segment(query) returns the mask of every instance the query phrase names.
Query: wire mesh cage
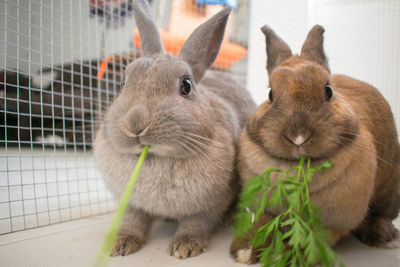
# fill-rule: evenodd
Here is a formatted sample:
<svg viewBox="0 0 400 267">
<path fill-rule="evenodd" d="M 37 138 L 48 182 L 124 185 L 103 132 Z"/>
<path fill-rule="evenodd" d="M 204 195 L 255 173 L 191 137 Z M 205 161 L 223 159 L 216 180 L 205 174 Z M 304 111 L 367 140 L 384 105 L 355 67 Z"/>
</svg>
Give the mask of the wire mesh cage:
<svg viewBox="0 0 400 267">
<path fill-rule="evenodd" d="M 91 144 L 104 112 L 115 96 L 119 93 L 124 65 L 140 56 L 140 40 L 132 13 L 132 0 L 118 0 L 112 1 L 88 0 L 58 1 L 54 0 L 0 1 L 0 186 L 0 234 L 9 233 L 109 212 L 115 208 L 114 200 L 105 187 L 91 155 Z M 163 41 L 169 52 L 177 54 L 183 42 L 194 28 L 221 9 L 222 5 L 208 6 L 193 0 L 153 1 L 151 5 L 155 19 L 162 32 Z M 247 23 L 240 22 L 248 10 L 248 1 L 239 1 L 224 44 L 229 54 L 218 59 L 214 67 L 224 71 L 232 71 L 237 78 L 245 82 L 246 76 L 246 60 L 241 60 L 247 53 Z"/>
</svg>

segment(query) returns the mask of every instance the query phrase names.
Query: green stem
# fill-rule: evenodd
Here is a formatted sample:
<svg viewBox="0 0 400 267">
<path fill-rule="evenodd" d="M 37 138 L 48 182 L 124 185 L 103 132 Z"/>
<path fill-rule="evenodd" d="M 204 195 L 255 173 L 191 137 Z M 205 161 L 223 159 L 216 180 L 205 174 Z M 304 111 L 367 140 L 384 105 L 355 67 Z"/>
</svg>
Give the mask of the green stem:
<svg viewBox="0 0 400 267">
<path fill-rule="evenodd" d="M 146 145 L 143 150 L 133 170 L 130 178 L 120 199 L 119 205 L 116 211 L 110 226 L 109 230 L 103 242 L 101 249 L 98 254 L 92 267 L 103 267 L 108 266 L 109 256 L 114 245 L 117 239 L 124 215 L 126 211 L 127 207 L 141 168 L 146 157 L 149 147 L 150 146 Z"/>
<path fill-rule="evenodd" d="M 301 156 L 300 161 L 298 167 L 295 167 L 299 170 L 297 171 L 296 180 L 299 181 L 300 181 L 300 176 L 303 169 L 304 162 L 305 160 L 305 156 Z"/>
<path fill-rule="evenodd" d="M 306 194 L 306 202 L 307 204 L 311 202 L 309 192 L 308 184 L 306 180 L 307 179 L 306 177 L 306 173 L 303 169 L 303 175 L 304 185 L 306 193 L 305 196 Z M 312 159 L 308 158 L 307 163 L 307 169 L 311 168 L 311 160 Z"/>
</svg>

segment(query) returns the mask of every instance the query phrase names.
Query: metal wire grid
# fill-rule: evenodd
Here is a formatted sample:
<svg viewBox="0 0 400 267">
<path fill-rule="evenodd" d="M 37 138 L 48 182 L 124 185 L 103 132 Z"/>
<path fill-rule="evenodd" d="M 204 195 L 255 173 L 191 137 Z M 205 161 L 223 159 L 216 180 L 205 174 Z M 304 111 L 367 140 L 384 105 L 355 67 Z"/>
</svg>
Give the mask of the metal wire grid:
<svg viewBox="0 0 400 267">
<path fill-rule="evenodd" d="M 1 129 L 0 178 L 0 233 L 7 233 L 108 212 L 114 209 L 114 201 L 106 189 L 96 168 L 90 153 L 90 145 L 102 112 L 119 90 L 119 76 L 115 67 L 101 81 L 96 78 L 99 62 L 104 56 L 106 50 L 99 41 L 104 35 L 104 25 L 96 19 L 85 23 L 84 16 L 89 16 L 88 1 L 68 1 L 18 1 L 1 3 L 1 29 L 4 33 L 1 55 L 3 62 L 2 84 L 3 90 L 1 98 L 3 120 Z M 85 58 L 85 46 L 90 47 L 92 41 L 97 43 L 97 55 L 93 61 Z M 118 41 L 108 42 L 110 52 L 123 50 Z M 44 89 L 44 72 L 52 74 L 50 86 Z M 34 76 L 39 77 L 39 84 L 34 85 Z M 82 35 L 93 35 L 85 40 Z M 15 76 L 14 82 L 9 78 Z M 56 16 L 61 23 L 57 24 Z M 54 50 L 59 50 L 58 56 Z"/>
<path fill-rule="evenodd" d="M 76 0 L 68 1 L 46 0 L 25 0 L 8 1 L 2 0 L 0 4 L 0 189 L 0 234 L 4 234 L 109 212 L 115 208 L 115 202 L 105 187 L 91 155 L 91 144 L 103 112 L 120 90 L 121 73 L 119 67 L 122 61 L 133 60 L 137 54 L 133 41 L 134 18 L 129 16 L 122 20 L 114 14 L 123 14 L 127 15 L 131 12 L 128 1 L 109 1 L 109 10 L 89 9 L 89 3 L 99 4 L 105 1 Z M 171 1 L 153 1 L 152 4 L 158 24 L 165 27 L 168 22 L 166 7 L 171 8 Z M 238 79 L 245 80 L 246 75 L 246 59 L 232 68 Z M 104 78 L 97 78 L 101 61 L 111 55 L 115 55 L 107 66 Z M 241 39 L 246 40 L 247 23 L 245 29 Z M 189 3 L 195 2 L 191 0 L 174 0 Z M 89 12 L 93 17 L 89 18 Z"/>
</svg>

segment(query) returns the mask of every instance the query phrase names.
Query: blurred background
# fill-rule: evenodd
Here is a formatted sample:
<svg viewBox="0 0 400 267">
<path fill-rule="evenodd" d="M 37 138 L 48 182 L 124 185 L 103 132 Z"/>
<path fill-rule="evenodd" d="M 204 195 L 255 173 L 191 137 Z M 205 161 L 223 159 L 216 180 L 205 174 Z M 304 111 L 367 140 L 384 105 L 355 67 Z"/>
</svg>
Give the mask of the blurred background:
<svg viewBox="0 0 400 267">
<path fill-rule="evenodd" d="M 0 0 L 0 235 L 114 211 L 115 204 L 103 183 L 91 155 L 91 144 L 103 113 L 112 100 L 119 93 L 123 66 L 140 56 L 139 39 L 132 13 L 131 0 L 74 0 L 68 1 L 46 0 Z M 365 81 L 377 87 L 390 103 L 399 129 L 400 123 L 400 95 L 396 87 L 400 82 L 400 0 L 287 0 L 283 1 L 263 0 L 151 0 L 151 6 L 153 15 L 160 30 L 165 47 L 171 53 L 177 53 L 188 35 L 199 25 L 229 3 L 235 9 L 230 18 L 221 51 L 212 68 L 230 73 L 246 86 L 258 104 L 266 100 L 268 92 L 268 78 L 266 72 L 265 38 L 259 29 L 265 24 L 270 25 L 289 45 L 294 53 L 298 53 L 309 29 L 317 23 L 325 27 L 325 47 L 332 73 L 346 74 Z"/>
</svg>

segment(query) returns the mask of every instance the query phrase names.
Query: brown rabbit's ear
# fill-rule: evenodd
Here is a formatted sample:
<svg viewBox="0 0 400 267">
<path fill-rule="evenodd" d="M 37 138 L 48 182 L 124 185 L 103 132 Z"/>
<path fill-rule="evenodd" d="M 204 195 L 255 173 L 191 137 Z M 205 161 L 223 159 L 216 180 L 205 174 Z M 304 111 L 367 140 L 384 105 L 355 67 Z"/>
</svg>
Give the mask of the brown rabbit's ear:
<svg viewBox="0 0 400 267">
<path fill-rule="evenodd" d="M 292 56 L 291 50 L 287 44 L 268 26 L 264 25 L 261 30 L 266 37 L 267 64 L 267 70 L 269 75 L 272 73 L 273 69 L 279 65 L 282 62 Z"/>
<path fill-rule="evenodd" d="M 179 54 L 181 58 L 190 64 L 196 82 L 200 81 L 208 67 L 212 65 L 216 58 L 220 48 L 224 35 L 226 24 L 232 7 L 228 6 L 224 8 L 224 9 L 202 24 L 191 34 L 183 46 Z"/>
<path fill-rule="evenodd" d="M 311 61 L 317 62 L 318 63 L 323 66 L 329 71 L 328 61 L 325 55 L 323 46 L 323 42 L 324 40 L 323 35 L 325 30 L 322 26 L 318 25 L 315 25 L 309 32 L 307 37 L 302 47 L 301 53 L 301 57 L 303 57 Z"/>
<path fill-rule="evenodd" d="M 160 34 L 150 13 L 150 9 L 146 0 L 137 0 L 133 2 L 133 10 L 137 26 L 139 30 L 140 35 L 141 51 L 143 55 L 148 56 L 157 53 L 164 52 L 164 48 L 160 38 Z"/>
</svg>

